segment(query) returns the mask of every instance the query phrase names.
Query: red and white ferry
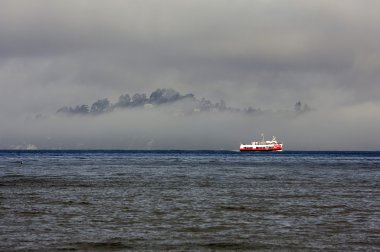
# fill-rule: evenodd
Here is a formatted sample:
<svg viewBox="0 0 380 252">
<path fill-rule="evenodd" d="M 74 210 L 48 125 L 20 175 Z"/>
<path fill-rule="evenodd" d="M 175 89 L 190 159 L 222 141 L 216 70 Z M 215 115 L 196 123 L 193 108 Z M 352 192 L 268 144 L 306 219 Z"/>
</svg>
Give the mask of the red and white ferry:
<svg viewBox="0 0 380 252">
<path fill-rule="evenodd" d="M 241 144 L 240 146 L 240 150 L 241 152 L 246 151 L 282 151 L 283 145 L 282 143 L 277 141 L 275 136 L 272 137 L 272 140 L 268 141 L 269 140 L 264 140 L 264 134 L 261 134 L 262 138 L 262 141 L 252 141 L 251 144 Z"/>
</svg>

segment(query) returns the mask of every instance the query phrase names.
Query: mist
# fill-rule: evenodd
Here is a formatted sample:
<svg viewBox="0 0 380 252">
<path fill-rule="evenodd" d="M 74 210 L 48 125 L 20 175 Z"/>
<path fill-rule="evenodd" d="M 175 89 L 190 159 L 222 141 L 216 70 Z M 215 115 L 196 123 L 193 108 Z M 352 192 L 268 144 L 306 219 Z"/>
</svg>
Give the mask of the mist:
<svg viewBox="0 0 380 252">
<path fill-rule="evenodd" d="M 181 108 L 187 105 L 175 104 L 154 107 L 126 108 L 96 115 L 84 115 L 65 116 L 58 114 L 25 119 L 16 119 L 3 123 L 1 130 L 1 148 L 10 149 L 116 149 L 134 150 L 139 149 L 145 150 L 166 149 L 197 150 L 201 149 L 222 150 L 238 150 L 240 143 L 246 143 L 259 138 L 262 132 L 269 138 L 273 135 L 283 142 L 285 150 L 377 150 L 380 135 L 371 133 L 377 132 L 380 119 L 377 113 L 378 104 L 369 103 L 359 107 L 355 106 L 349 109 L 324 111 L 314 110 L 302 113 L 293 110 L 267 111 L 256 114 L 248 114 L 241 111 L 206 111 L 188 114 L 183 114 Z"/>
</svg>

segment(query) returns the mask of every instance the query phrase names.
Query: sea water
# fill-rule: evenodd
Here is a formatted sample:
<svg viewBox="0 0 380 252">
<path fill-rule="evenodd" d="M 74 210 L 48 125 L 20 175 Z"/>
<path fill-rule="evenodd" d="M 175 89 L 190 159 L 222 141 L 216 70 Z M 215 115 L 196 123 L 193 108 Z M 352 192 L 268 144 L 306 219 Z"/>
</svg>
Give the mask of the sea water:
<svg viewBox="0 0 380 252">
<path fill-rule="evenodd" d="M 228 151 L 0 151 L 0 251 L 160 251 L 164 250 L 181 251 L 269 251 L 273 250 L 290 251 L 317 250 L 364 251 L 380 250 L 380 152 L 305 152 L 243 153 Z"/>
</svg>

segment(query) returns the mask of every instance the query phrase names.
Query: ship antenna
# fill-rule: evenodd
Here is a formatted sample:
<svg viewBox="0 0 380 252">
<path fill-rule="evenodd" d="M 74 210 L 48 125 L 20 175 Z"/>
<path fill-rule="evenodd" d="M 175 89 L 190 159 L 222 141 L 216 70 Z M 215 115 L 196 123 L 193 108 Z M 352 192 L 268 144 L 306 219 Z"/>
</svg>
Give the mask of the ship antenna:
<svg viewBox="0 0 380 252">
<path fill-rule="evenodd" d="M 262 142 L 264 142 L 264 133 L 261 133 L 262 138 Z"/>
</svg>

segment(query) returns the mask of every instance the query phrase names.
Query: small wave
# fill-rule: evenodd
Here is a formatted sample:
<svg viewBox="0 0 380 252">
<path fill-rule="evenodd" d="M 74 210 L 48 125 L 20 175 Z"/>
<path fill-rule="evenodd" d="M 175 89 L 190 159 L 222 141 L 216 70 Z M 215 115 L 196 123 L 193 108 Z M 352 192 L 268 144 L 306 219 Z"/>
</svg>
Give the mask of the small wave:
<svg viewBox="0 0 380 252">
<path fill-rule="evenodd" d="M 71 249 L 87 250 L 91 251 L 92 250 L 110 250 L 129 249 L 133 249 L 133 246 L 129 244 L 124 243 L 120 241 L 116 241 L 110 240 L 111 241 L 97 242 L 81 242 L 69 244 Z"/>
</svg>

